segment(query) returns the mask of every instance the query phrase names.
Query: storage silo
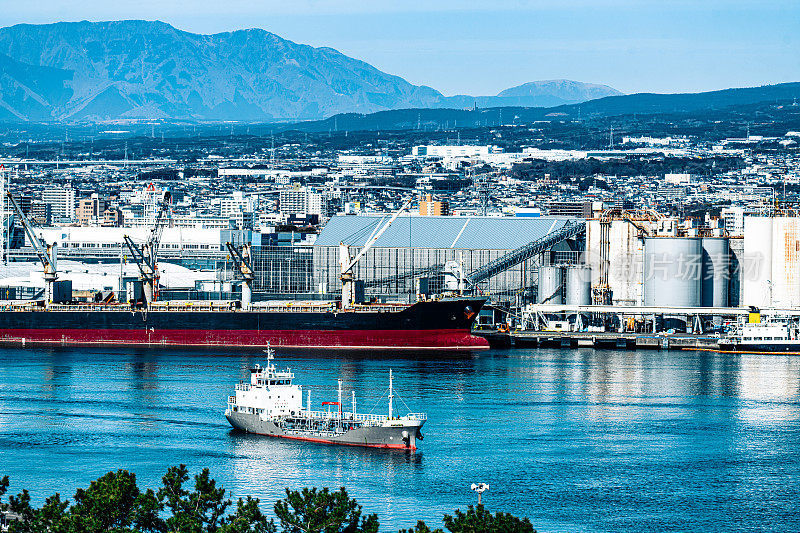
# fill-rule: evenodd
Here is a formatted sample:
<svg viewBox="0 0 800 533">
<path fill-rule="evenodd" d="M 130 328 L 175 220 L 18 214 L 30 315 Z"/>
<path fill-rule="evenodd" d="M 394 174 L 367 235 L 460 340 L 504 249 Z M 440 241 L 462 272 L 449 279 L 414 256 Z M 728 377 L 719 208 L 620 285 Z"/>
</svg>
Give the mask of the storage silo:
<svg viewBox="0 0 800 533">
<path fill-rule="evenodd" d="M 558 266 L 543 266 L 539 268 L 538 277 L 538 303 L 547 304 L 564 304 L 562 285 L 563 287 L 563 269 Z"/>
<path fill-rule="evenodd" d="M 569 305 L 591 305 L 591 267 L 583 265 L 577 265 L 575 266 L 570 266 L 565 269 L 565 303 Z"/>
<path fill-rule="evenodd" d="M 644 254 L 644 305 L 662 307 L 697 307 L 701 306 L 702 250 L 701 238 L 692 237 L 652 237 L 645 239 Z"/>
<path fill-rule="evenodd" d="M 730 273 L 729 239 L 724 237 L 703 237 L 702 242 L 702 307 L 728 307 L 728 293 Z"/>
<path fill-rule="evenodd" d="M 772 218 L 772 228 L 773 234 L 771 268 L 771 292 L 772 306 L 786 308 L 794 308 L 800 306 L 800 218 L 791 216 L 781 216 Z"/>
<path fill-rule="evenodd" d="M 773 218 L 769 217 L 745 216 L 744 221 L 744 240 L 738 274 L 742 285 L 742 299 L 739 303 L 740 306 L 747 306 L 768 307 L 772 305 L 772 293 L 773 229 Z"/>
</svg>

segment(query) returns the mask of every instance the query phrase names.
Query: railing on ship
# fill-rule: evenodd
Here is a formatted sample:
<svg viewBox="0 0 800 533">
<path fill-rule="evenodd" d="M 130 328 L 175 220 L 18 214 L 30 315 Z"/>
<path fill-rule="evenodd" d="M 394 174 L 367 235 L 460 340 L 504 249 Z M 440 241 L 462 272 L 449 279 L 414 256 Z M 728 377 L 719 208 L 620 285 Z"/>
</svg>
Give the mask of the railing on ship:
<svg viewBox="0 0 800 533">
<path fill-rule="evenodd" d="M 51 311 L 55 310 L 84 311 L 103 311 L 130 312 L 133 308 L 128 304 L 121 303 L 105 304 L 82 303 L 70 304 L 51 304 L 47 309 L 32 302 L 23 303 L 7 303 L 0 305 L 0 311 Z M 196 312 L 200 311 L 233 312 L 247 312 L 235 307 L 237 302 L 231 301 L 224 302 L 182 302 L 178 303 L 164 302 L 157 302 L 150 305 L 148 312 L 166 311 L 173 312 Z M 306 313 L 333 312 L 337 310 L 334 304 L 321 305 L 315 304 L 288 303 L 284 305 L 254 305 L 250 311 L 255 312 L 283 312 Z M 384 304 L 386 305 L 372 305 L 361 307 L 355 307 L 345 312 L 397 312 L 408 307 L 405 305 Z M 134 309 L 139 312 L 143 309 Z"/>
<path fill-rule="evenodd" d="M 388 421 L 389 417 L 386 415 L 356 413 L 354 417 L 352 412 L 344 412 L 340 415 L 342 420 L 355 420 L 369 422 L 381 422 Z M 316 418 L 338 420 L 339 416 L 338 411 L 308 411 L 306 410 L 301 413 L 309 418 Z M 394 419 L 427 420 L 427 415 L 424 413 L 409 413 L 406 415 L 394 418 Z"/>
</svg>

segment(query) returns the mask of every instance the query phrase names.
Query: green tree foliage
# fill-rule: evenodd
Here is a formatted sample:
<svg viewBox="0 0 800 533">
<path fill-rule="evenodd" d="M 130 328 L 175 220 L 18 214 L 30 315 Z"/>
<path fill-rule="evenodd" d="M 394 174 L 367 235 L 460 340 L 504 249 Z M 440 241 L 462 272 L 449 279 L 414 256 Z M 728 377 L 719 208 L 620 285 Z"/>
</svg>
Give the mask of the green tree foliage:
<svg viewBox="0 0 800 533">
<path fill-rule="evenodd" d="M 424 521 L 421 520 L 417 522 L 415 527 L 410 529 L 400 530 L 400 533 L 443 533 L 443 530 L 440 528 L 433 530 L 428 527 Z"/>
<path fill-rule="evenodd" d="M 666 173 L 687 173 L 699 175 L 712 175 L 742 168 L 745 164 L 741 158 L 719 156 L 703 158 L 685 157 L 631 156 L 625 159 L 602 160 L 593 158 L 559 161 L 539 160 L 535 159 L 514 165 L 512 175 L 521 180 L 540 180 L 548 173 L 552 178 L 564 182 L 594 177 L 598 175 L 607 175 L 631 177 L 636 176 L 662 176 Z"/>
<path fill-rule="evenodd" d="M 469 506 L 466 512 L 456 510 L 454 516 L 444 515 L 443 522 L 446 530 L 451 533 L 536 533 L 530 522 L 527 518 L 521 519 L 510 514 L 501 512 L 493 514 L 482 505 L 475 507 Z M 400 533 L 444 533 L 442 529 L 431 530 L 423 521 L 419 521 L 413 529 L 401 530 Z"/>
<path fill-rule="evenodd" d="M 41 508 L 33 508 L 28 490 L 10 498 L 7 507 L 19 516 L 19 520 L 12 523 L 10 533 L 276 533 L 275 524 L 260 511 L 258 498 L 239 499 L 234 514 L 224 515 L 231 502 L 226 496 L 225 490 L 211 478 L 207 468 L 195 476 L 192 489 L 184 488 L 190 476 L 185 465 L 169 468 L 162 480 L 162 486 L 157 493 L 150 489 L 143 492 L 137 487 L 135 475 L 124 470 L 109 473 L 92 482 L 88 489 L 77 489 L 72 506 L 68 501 L 62 501 L 59 494 L 49 497 Z M 8 490 L 8 477 L 0 479 L 0 499 Z M 5 508 L 0 500 L 0 510 Z"/>
<path fill-rule="evenodd" d="M 189 483 L 190 477 L 186 465 L 179 465 L 168 469 L 157 492 L 150 489 L 142 492 L 137 485 L 135 475 L 124 470 L 108 473 L 91 483 L 87 489 L 77 489 L 72 501 L 62 500 L 58 493 L 50 496 L 39 509 L 32 505 L 30 494 L 25 490 L 3 502 L 9 487 L 9 476 L 0 478 L 0 512 L 12 511 L 19 518 L 11 524 L 10 533 L 277 533 L 276 524 L 262 513 L 259 500 L 251 497 L 237 499 L 235 511 L 226 514 L 233 502 L 226 497 L 226 491 L 211 478 L 208 469 L 204 469 Z M 336 491 L 312 488 L 299 491 L 286 490 L 286 496 L 275 504 L 274 509 L 283 533 L 378 533 L 379 523 L 376 514 L 363 516 L 361 506 L 342 488 Z M 422 521 L 402 533 L 535 533 L 530 521 L 500 512 L 493 514 L 481 506 L 469 506 L 466 512 L 456 510 L 453 516 L 445 515 L 443 519 L 444 528 L 431 529 Z"/>
<path fill-rule="evenodd" d="M 290 533 L 377 533 L 379 524 L 377 516 L 373 514 L 362 518 L 361 507 L 354 499 L 350 499 L 344 487 L 338 491 L 332 492 L 327 488 L 320 490 L 315 488 L 296 491 L 286 490 L 286 497 L 275 504 L 274 511 L 280 521 L 283 531 Z"/>
<path fill-rule="evenodd" d="M 240 498 L 237 503 L 237 508 L 235 513 L 224 520 L 222 525 L 218 531 L 221 533 L 275 533 L 276 529 L 274 522 L 266 518 L 259 508 L 259 500 L 248 496 L 245 500 Z"/>
<path fill-rule="evenodd" d="M 455 516 L 445 515 L 443 520 L 446 529 L 453 533 L 489 533 L 494 532 L 501 533 L 535 533 L 531 523 L 527 518 L 521 519 L 510 514 L 501 512 L 493 514 L 485 509 L 483 505 L 478 505 L 477 507 L 469 506 L 466 513 L 459 510 L 455 510 Z"/>
<path fill-rule="evenodd" d="M 130 531 L 137 511 L 137 505 L 140 492 L 136 484 L 135 475 L 124 470 L 119 470 L 115 472 L 109 472 L 95 481 L 91 482 L 88 489 L 77 489 L 68 517 L 69 528 L 76 531 L 84 531 L 88 533 L 111 531 L 117 532 Z"/>
<path fill-rule="evenodd" d="M 26 489 L 18 495 L 9 497 L 10 510 L 20 516 L 20 520 L 12 523 L 10 529 L 10 533 L 43 533 L 47 532 L 58 533 L 69 533 L 70 529 L 67 523 L 66 511 L 69 505 L 69 501 L 62 501 L 58 493 L 47 498 L 43 506 L 37 509 L 30 505 L 30 495 Z"/>
<path fill-rule="evenodd" d="M 181 533 L 191 533 L 207 531 L 213 533 L 219 529 L 220 521 L 231 501 L 225 498 L 225 490 L 221 487 L 217 487 L 207 468 L 195 476 L 194 490 L 190 491 L 183 487 L 189 476 L 186 464 L 170 468 L 162 479 L 163 487 L 157 492 L 158 499 L 170 515 L 166 520 L 167 531 Z"/>
</svg>

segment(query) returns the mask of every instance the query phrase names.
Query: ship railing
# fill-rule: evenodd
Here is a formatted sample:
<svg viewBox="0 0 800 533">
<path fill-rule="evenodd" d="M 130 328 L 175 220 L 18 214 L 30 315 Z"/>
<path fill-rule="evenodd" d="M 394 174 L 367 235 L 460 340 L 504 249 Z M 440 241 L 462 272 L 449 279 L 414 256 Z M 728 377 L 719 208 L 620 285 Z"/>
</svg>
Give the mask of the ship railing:
<svg viewBox="0 0 800 533">
<path fill-rule="evenodd" d="M 353 420 L 365 422 L 383 422 L 389 420 L 388 415 L 374 414 L 365 414 L 357 413 L 354 415 L 350 412 L 343 412 L 341 416 L 341 420 Z M 336 420 L 340 419 L 338 411 L 303 411 L 306 417 L 310 418 L 314 418 Z M 408 415 L 397 417 L 399 419 L 422 420 L 427 420 L 427 415 L 424 413 L 408 413 Z"/>
<path fill-rule="evenodd" d="M 308 410 L 302 412 L 306 417 L 310 418 L 325 419 L 330 419 L 335 420 L 339 418 L 339 414 L 338 411 L 306 411 Z"/>
<path fill-rule="evenodd" d="M 228 404 L 236 404 L 236 396 L 229 396 L 228 399 Z"/>
<path fill-rule="evenodd" d="M 344 413 L 352 419 L 363 421 L 370 421 L 381 422 L 389 419 L 386 415 L 366 414 L 362 414 L 356 413 L 354 418 L 352 413 Z"/>
<path fill-rule="evenodd" d="M 351 412 L 344 412 L 340 415 L 342 420 L 371 421 L 380 421 L 387 420 L 386 415 L 362 414 L 356 414 L 355 418 Z M 338 420 L 340 417 L 338 411 L 306 411 L 308 410 L 302 412 L 306 417 L 311 418 Z"/>
<path fill-rule="evenodd" d="M 241 383 L 236 384 L 235 389 L 238 391 L 248 391 L 251 389 L 251 385 L 248 383 L 241 382 Z"/>
<path fill-rule="evenodd" d="M 335 312 L 336 308 L 332 306 L 318 305 L 255 305 L 248 311 L 235 308 L 235 302 L 231 301 L 209 302 L 158 302 L 150 304 L 149 312 L 195 312 L 202 311 L 221 312 L 274 312 L 307 313 Z M 100 304 L 85 303 L 71 304 L 52 304 L 49 308 L 29 303 L 11 303 L 1 306 L 4 311 L 44 311 L 53 310 L 130 312 L 131 308 L 130 304 L 122 303 Z M 392 313 L 401 311 L 409 306 L 405 305 L 371 305 L 357 306 L 343 312 L 366 313 Z"/>
</svg>

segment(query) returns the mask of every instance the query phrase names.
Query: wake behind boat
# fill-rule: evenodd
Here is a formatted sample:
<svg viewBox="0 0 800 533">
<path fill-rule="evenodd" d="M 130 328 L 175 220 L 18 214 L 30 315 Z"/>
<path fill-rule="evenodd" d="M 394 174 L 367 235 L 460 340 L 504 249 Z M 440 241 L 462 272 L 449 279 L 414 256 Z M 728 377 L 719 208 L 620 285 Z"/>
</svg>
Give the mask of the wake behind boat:
<svg viewBox="0 0 800 533">
<path fill-rule="evenodd" d="M 226 418 L 234 428 L 250 433 L 301 441 L 415 451 L 417 447 L 416 442 L 422 439 L 421 429 L 427 419 L 425 413 L 408 413 L 402 416 L 396 416 L 394 410 L 393 373 L 389 371 L 388 415 L 356 413 L 355 391 L 352 397 L 352 412 L 342 412 L 342 381 L 338 380 L 338 401 L 321 403 L 333 409 L 325 411 L 312 411 L 311 391 L 307 389 L 307 405 L 303 408 L 303 391 L 301 386 L 294 383 L 294 375 L 290 369 L 278 371 L 272 363 L 275 354 L 270 347 L 267 351 L 268 363 L 266 367 L 257 366 L 250 370 L 250 381 L 236 384 L 235 395 L 229 396 Z"/>
</svg>

